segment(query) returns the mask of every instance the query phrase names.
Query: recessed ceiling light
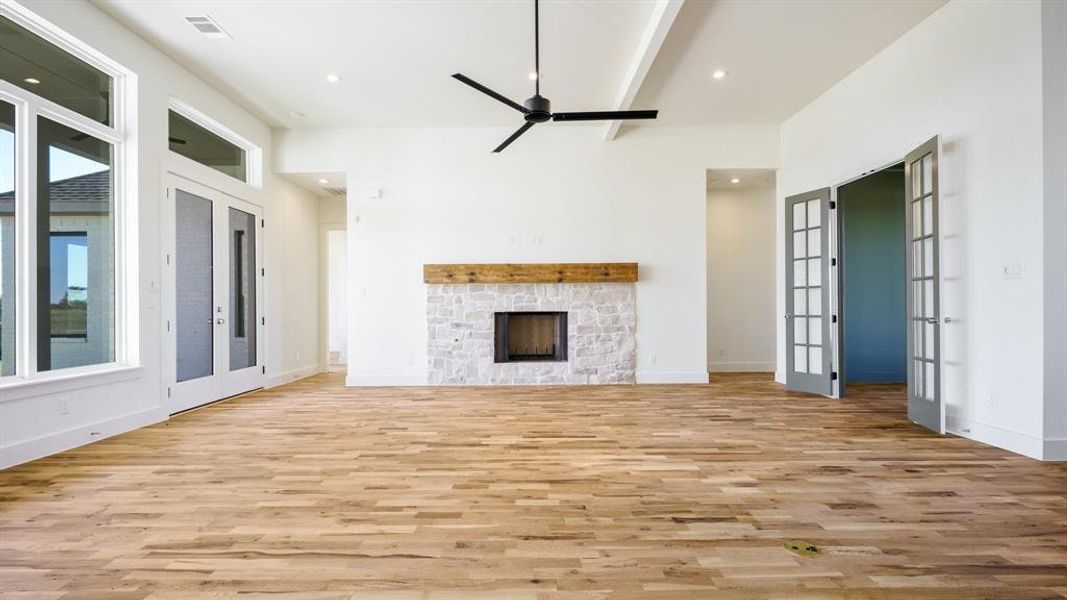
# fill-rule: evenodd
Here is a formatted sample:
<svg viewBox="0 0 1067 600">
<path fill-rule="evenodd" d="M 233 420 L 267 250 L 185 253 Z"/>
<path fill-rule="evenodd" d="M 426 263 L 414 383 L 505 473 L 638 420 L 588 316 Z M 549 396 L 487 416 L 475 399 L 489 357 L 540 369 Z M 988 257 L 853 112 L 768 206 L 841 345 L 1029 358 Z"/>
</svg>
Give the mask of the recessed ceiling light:
<svg viewBox="0 0 1067 600">
<path fill-rule="evenodd" d="M 337 83 L 341 81 L 342 79 L 339 75 L 333 74 L 327 74 L 326 76 L 326 80 L 330 83 Z"/>
<path fill-rule="evenodd" d="M 23 81 L 27 83 L 35 85 L 40 83 L 40 80 L 30 77 L 29 78 L 25 78 Z"/>
<path fill-rule="evenodd" d="M 302 118 L 306 115 L 305 114 L 299 111 L 293 110 L 289 112 L 289 116 L 293 118 Z"/>
<path fill-rule="evenodd" d="M 737 184 L 740 183 L 741 180 L 738 178 L 733 178 L 729 181 L 733 184 Z"/>
<path fill-rule="evenodd" d="M 329 182 L 327 179 L 321 178 L 319 180 L 318 178 L 318 183 L 322 185 L 326 185 L 330 183 Z"/>
<path fill-rule="evenodd" d="M 539 77 L 537 72 L 533 72 L 529 74 L 529 79 L 533 81 L 533 80 L 537 80 L 538 78 Z"/>
<path fill-rule="evenodd" d="M 727 73 L 727 71 L 723 70 L 717 70 L 712 73 L 712 78 L 718 80 L 720 80 L 726 77 Z"/>
</svg>

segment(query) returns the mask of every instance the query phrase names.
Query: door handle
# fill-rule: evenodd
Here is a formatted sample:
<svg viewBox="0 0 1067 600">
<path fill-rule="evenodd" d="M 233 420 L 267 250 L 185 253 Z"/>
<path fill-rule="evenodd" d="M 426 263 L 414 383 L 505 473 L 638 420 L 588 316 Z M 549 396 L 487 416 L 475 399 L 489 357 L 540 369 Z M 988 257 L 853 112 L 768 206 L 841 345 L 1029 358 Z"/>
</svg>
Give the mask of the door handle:
<svg viewBox="0 0 1067 600">
<path fill-rule="evenodd" d="M 787 314 L 783 316 L 785 317 L 784 318 L 788 320 L 793 318 L 793 315 L 791 314 Z"/>
<path fill-rule="evenodd" d="M 935 317 L 929 317 L 925 319 L 928 324 L 939 324 L 939 319 Z"/>
<path fill-rule="evenodd" d="M 221 317 L 219 317 L 216 322 L 217 322 L 217 324 L 221 325 L 225 323 L 225 319 Z"/>
</svg>

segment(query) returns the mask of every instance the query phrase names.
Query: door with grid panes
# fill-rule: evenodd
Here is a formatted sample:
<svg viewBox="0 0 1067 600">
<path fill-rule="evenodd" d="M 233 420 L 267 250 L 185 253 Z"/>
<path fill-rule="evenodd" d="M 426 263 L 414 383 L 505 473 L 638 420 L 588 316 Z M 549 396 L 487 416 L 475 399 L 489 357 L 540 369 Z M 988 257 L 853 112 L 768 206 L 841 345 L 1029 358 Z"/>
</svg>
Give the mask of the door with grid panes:
<svg viewBox="0 0 1067 600">
<path fill-rule="evenodd" d="M 907 306 L 908 328 L 908 409 L 909 419 L 934 431 L 943 432 L 943 412 L 941 404 L 939 355 L 940 351 L 938 214 L 938 138 L 935 137 L 908 154 L 905 160 L 905 199 L 907 203 L 907 249 L 908 297 Z"/>
<path fill-rule="evenodd" d="M 786 198 L 786 229 L 787 233 L 786 254 L 786 334 L 787 348 L 786 359 L 787 389 L 827 395 L 832 394 L 832 352 L 830 336 L 829 249 L 828 233 L 830 189 L 826 188 Z"/>
</svg>

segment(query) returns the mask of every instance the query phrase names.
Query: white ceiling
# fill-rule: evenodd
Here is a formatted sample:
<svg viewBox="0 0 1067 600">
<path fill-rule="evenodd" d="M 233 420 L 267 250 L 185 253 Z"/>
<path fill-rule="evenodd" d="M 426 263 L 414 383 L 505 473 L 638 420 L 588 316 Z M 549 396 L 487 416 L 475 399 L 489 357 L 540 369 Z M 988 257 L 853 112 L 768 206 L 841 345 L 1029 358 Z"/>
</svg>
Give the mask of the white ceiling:
<svg viewBox="0 0 1067 600">
<path fill-rule="evenodd" d="M 508 126 L 521 124 L 518 113 L 449 78 L 458 71 L 518 101 L 533 94 L 532 2 L 525 0 L 361 0 L 94 0 L 96 4 L 276 127 Z M 659 108 L 662 125 L 704 125 L 722 123 L 779 123 L 941 5 L 945 0 L 687 0 L 643 85 L 633 108 Z M 541 6 L 542 93 L 551 99 L 555 110 L 611 110 L 657 0 L 545 0 Z M 233 39 L 210 39 L 195 31 L 184 16 L 210 15 Z M 721 81 L 712 81 L 708 74 L 718 67 L 731 73 Z M 327 72 L 343 76 L 339 84 L 326 83 Z"/>
</svg>

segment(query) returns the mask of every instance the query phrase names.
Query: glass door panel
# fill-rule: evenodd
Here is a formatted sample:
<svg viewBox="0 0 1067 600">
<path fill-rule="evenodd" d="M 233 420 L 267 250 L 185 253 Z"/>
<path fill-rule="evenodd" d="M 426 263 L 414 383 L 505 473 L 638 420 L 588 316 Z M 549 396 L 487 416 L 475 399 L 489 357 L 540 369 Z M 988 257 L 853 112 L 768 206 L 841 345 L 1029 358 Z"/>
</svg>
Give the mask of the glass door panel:
<svg viewBox="0 0 1067 600">
<path fill-rule="evenodd" d="M 215 328 L 213 270 L 213 201 L 179 189 L 176 193 L 175 228 L 175 271 L 177 284 L 175 290 L 176 383 L 214 375 L 214 332 Z"/>
<path fill-rule="evenodd" d="M 257 363 L 257 305 L 256 284 L 257 280 L 256 239 L 256 219 L 254 215 L 231 207 L 229 211 L 229 233 L 230 263 L 229 267 L 230 289 L 229 368 L 232 371 L 254 367 Z"/>
</svg>

